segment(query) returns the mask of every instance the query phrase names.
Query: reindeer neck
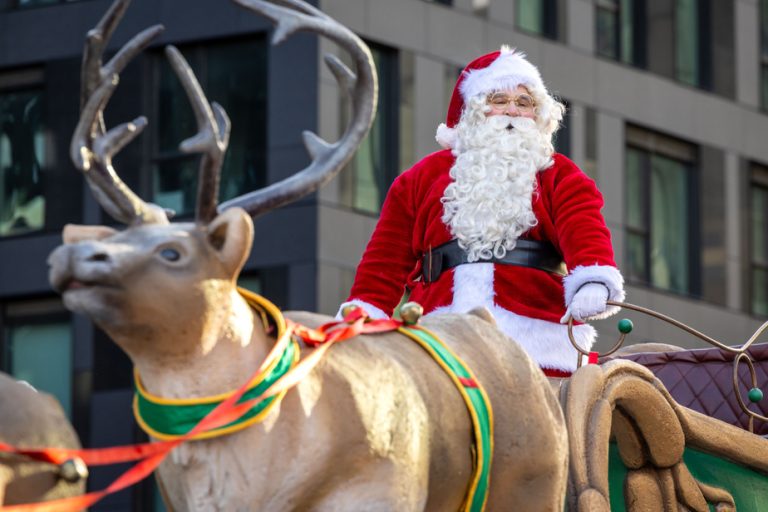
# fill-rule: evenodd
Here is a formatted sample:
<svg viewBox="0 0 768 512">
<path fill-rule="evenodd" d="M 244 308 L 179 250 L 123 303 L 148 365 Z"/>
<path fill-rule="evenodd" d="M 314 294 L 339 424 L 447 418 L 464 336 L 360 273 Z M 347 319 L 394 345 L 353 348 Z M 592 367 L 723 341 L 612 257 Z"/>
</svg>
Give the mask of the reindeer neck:
<svg viewBox="0 0 768 512">
<path fill-rule="evenodd" d="M 255 310 L 239 292 L 232 291 L 228 311 L 214 339 L 204 341 L 191 353 L 179 356 L 134 358 L 134 362 L 146 390 L 154 395 L 166 398 L 198 398 L 230 392 L 240 387 L 260 367 L 276 340 L 267 332 L 263 320 L 266 316 L 263 311 Z"/>
</svg>

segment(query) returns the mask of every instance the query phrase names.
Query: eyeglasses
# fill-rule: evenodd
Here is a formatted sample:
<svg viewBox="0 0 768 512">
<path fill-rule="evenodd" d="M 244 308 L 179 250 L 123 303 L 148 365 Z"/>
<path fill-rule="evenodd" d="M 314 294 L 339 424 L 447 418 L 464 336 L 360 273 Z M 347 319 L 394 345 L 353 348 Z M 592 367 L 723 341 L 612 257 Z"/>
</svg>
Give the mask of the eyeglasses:
<svg viewBox="0 0 768 512">
<path fill-rule="evenodd" d="M 523 93 L 517 96 L 512 96 L 506 93 L 493 93 L 488 96 L 486 102 L 495 112 L 501 112 L 505 111 L 509 108 L 510 104 L 514 104 L 518 112 L 526 114 L 531 113 L 535 110 L 536 104 L 532 96 Z"/>
</svg>

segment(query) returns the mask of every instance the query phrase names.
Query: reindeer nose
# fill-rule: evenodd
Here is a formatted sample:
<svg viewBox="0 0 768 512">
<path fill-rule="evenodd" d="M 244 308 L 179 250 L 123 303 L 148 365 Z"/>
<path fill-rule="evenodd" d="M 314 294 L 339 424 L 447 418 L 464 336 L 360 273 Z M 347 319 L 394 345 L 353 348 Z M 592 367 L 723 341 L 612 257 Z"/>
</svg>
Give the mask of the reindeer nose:
<svg viewBox="0 0 768 512">
<path fill-rule="evenodd" d="M 110 256 L 105 252 L 101 251 L 97 251 L 87 257 L 85 261 L 94 262 L 107 262 L 110 260 Z"/>
</svg>

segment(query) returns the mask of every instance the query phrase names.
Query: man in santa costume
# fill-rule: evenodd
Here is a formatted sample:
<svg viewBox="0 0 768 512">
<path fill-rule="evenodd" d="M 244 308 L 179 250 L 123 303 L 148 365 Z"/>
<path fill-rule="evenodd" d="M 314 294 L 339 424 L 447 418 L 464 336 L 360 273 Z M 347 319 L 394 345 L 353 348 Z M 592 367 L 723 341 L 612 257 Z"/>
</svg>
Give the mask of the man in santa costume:
<svg viewBox="0 0 768 512">
<path fill-rule="evenodd" d="M 536 67 L 515 50 L 506 47 L 472 61 L 461 73 L 451 98 L 446 123 L 439 126 L 436 139 L 445 149 L 427 156 L 397 178 L 388 193 L 378 223 L 360 263 L 347 305 L 361 305 L 372 318 L 390 317 L 407 287 L 411 300 L 422 304 L 426 313 L 465 312 L 483 305 L 494 315 L 500 328 L 527 351 L 549 377 L 567 376 L 576 369 L 578 353 L 568 341 L 566 322 L 570 316 L 575 320 L 574 335 L 581 347 L 589 350 L 596 336 L 594 328 L 580 321 L 611 316 L 618 308 L 607 306 L 606 300 L 624 300 L 623 278 L 615 264 L 609 231 L 601 214 L 603 199 L 594 182 L 566 157 L 553 151 L 552 137 L 562 119 L 564 106 L 550 96 Z"/>
</svg>

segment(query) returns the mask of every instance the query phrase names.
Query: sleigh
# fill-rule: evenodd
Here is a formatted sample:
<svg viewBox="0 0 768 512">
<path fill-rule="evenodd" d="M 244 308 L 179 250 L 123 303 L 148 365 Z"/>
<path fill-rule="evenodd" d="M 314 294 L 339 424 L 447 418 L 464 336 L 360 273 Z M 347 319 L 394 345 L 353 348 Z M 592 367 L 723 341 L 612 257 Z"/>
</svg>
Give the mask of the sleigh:
<svg viewBox="0 0 768 512">
<path fill-rule="evenodd" d="M 717 346 L 709 349 L 640 352 L 600 358 L 600 363 L 579 369 L 561 391 L 560 396 L 568 427 L 571 459 L 570 465 L 568 509 L 581 511 L 592 510 L 739 510 L 756 511 L 768 509 L 768 425 L 765 414 L 768 410 L 757 383 L 765 382 L 768 369 L 768 344 L 754 344 L 768 326 L 767 322 L 742 347 L 728 347 L 668 317 L 637 306 L 625 305 L 669 322 Z M 624 320 L 618 324 L 622 335 L 610 353 L 619 348 L 632 326 Z"/>
</svg>

